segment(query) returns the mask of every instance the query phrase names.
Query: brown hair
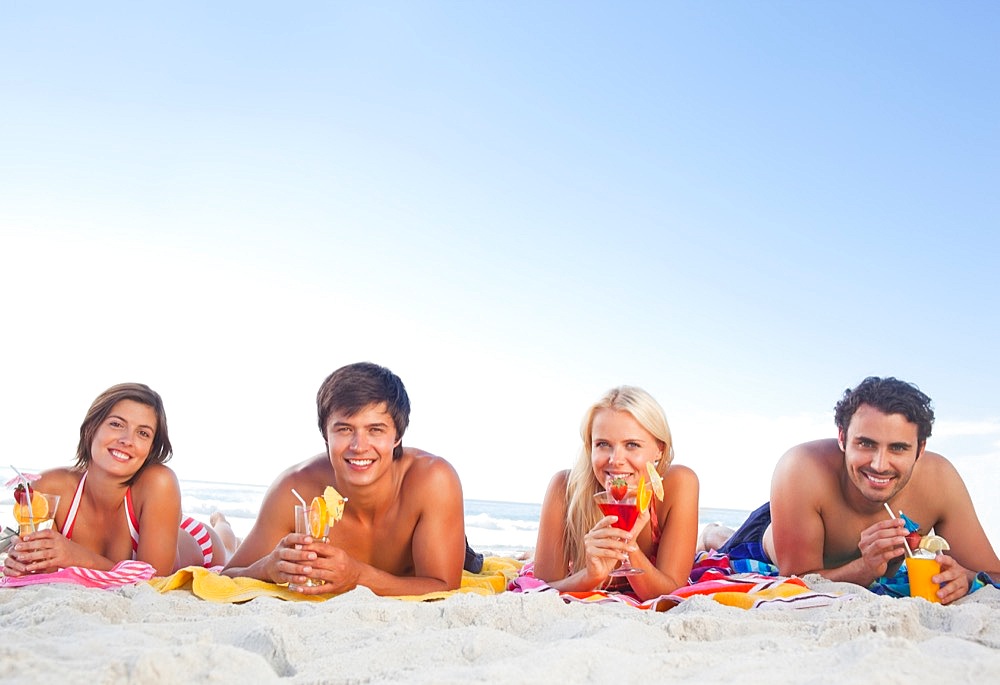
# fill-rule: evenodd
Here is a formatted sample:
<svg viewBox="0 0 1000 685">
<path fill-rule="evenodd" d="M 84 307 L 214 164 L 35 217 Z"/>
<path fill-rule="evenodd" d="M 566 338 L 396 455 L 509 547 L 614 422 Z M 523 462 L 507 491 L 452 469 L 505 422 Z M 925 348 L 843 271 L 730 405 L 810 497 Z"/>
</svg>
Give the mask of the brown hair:
<svg viewBox="0 0 1000 685">
<path fill-rule="evenodd" d="M 410 405 L 405 387 L 400 379 L 387 368 L 368 362 L 361 362 L 339 368 L 325 379 L 317 394 L 318 425 L 321 433 L 326 441 L 326 425 L 333 411 L 344 411 L 351 417 L 372 404 L 385 404 L 387 412 L 392 418 L 396 434 L 396 439 L 400 441 L 393 450 L 393 460 L 401 459 L 403 451 L 401 440 L 408 425 Z"/>
<path fill-rule="evenodd" d="M 111 387 L 99 395 L 92 404 L 80 428 L 80 439 L 77 450 L 75 468 L 85 470 L 92 460 L 91 445 L 99 427 L 117 403 L 124 400 L 130 400 L 152 407 L 156 414 L 156 425 L 152 445 L 147 459 L 127 483 L 131 485 L 150 462 L 163 464 L 172 457 L 172 447 L 169 439 L 165 409 L 160 395 L 144 384 L 136 383 L 123 383 Z"/>
</svg>

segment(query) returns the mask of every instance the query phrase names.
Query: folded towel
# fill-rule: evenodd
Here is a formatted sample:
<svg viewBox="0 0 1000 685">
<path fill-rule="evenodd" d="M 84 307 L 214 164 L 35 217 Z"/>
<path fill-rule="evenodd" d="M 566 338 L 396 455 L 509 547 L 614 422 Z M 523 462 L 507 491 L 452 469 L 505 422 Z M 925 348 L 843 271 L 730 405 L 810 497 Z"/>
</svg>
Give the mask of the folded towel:
<svg viewBox="0 0 1000 685">
<path fill-rule="evenodd" d="M 0 578 L 0 587 L 17 587 L 29 585 L 49 583 L 70 583 L 94 588 L 109 589 L 148 580 L 155 575 L 155 569 L 150 564 L 139 561 L 126 560 L 118 563 L 109 571 L 102 571 L 80 567 L 68 567 L 55 572 L 13 577 L 4 576 Z"/>
<path fill-rule="evenodd" d="M 171 576 L 153 579 L 148 582 L 153 588 L 162 593 L 174 590 L 187 590 L 206 601 L 236 603 L 245 602 L 258 597 L 267 596 L 296 601 L 322 601 L 337 595 L 331 594 L 305 595 L 289 589 L 286 585 L 279 585 L 251 578 L 223 576 L 198 566 L 191 566 L 175 572 Z M 521 566 L 521 562 L 504 557 L 486 557 L 481 573 L 463 572 L 461 588 L 456 590 L 435 592 L 420 595 L 400 596 L 395 598 L 410 601 L 427 601 L 445 598 L 458 593 L 497 594 L 505 589 L 509 581 L 516 576 Z"/>
</svg>

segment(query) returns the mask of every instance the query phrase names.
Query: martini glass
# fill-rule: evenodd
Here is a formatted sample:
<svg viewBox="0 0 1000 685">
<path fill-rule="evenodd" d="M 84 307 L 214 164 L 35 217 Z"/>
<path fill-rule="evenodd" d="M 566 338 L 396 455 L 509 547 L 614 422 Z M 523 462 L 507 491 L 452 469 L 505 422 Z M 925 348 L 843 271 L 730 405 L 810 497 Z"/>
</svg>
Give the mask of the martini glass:
<svg viewBox="0 0 1000 685">
<path fill-rule="evenodd" d="M 622 499 L 616 500 L 609 491 L 598 492 L 594 496 L 596 502 L 604 515 L 612 515 L 617 517 L 617 521 L 612 526 L 623 531 L 630 531 L 638 518 L 639 512 L 637 501 L 637 491 L 636 487 L 630 487 Z M 644 573 L 641 569 L 632 567 L 627 556 L 618 567 L 609 574 L 614 577 L 634 575 Z"/>
</svg>

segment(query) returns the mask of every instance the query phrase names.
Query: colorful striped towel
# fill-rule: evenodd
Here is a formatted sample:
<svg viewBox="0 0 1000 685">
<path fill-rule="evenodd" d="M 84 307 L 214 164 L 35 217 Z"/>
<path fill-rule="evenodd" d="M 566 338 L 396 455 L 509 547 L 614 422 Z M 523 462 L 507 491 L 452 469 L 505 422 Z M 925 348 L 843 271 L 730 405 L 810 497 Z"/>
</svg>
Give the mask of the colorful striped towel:
<svg viewBox="0 0 1000 685">
<path fill-rule="evenodd" d="M 174 590 L 186 590 L 207 601 L 233 603 L 245 602 L 258 597 L 266 596 L 295 601 L 321 601 L 337 596 L 332 594 L 306 595 L 291 590 L 285 585 L 280 585 L 249 578 L 223 576 L 198 566 L 190 566 L 164 578 L 154 578 L 148 582 L 158 591 L 162 593 Z M 428 593 L 423 595 L 401 596 L 395 598 L 410 601 L 428 601 L 442 599 L 458 593 L 497 594 L 503 591 L 510 580 L 516 576 L 521 566 L 521 562 L 504 557 L 486 557 L 481 573 L 463 572 L 461 588 L 457 590 Z"/>
<path fill-rule="evenodd" d="M 0 576 L 0 587 L 18 587 L 30 585 L 52 583 L 70 583 L 92 588 L 111 589 L 148 580 L 155 575 L 155 569 L 150 564 L 139 561 L 128 560 L 117 563 L 111 570 L 103 571 L 80 567 L 68 567 L 52 573 L 44 573 L 22 576 Z"/>
<path fill-rule="evenodd" d="M 645 610 L 664 611 L 695 595 L 707 596 L 724 605 L 747 609 L 786 607 L 797 608 L 808 608 L 829 605 L 836 601 L 851 596 L 816 592 L 809 589 L 802 580 L 796 577 L 786 577 L 749 573 L 733 574 L 731 568 L 716 557 L 707 561 L 712 565 L 699 569 L 698 582 L 693 582 L 668 594 L 642 601 L 632 594 L 601 591 L 559 592 L 561 598 L 568 602 L 605 603 L 621 603 Z M 510 589 L 516 592 L 536 592 L 557 591 L 545 582 L 534 577 L 531 564 L 524 566 L 521 573 L 511 584 Z"/>
</svg>

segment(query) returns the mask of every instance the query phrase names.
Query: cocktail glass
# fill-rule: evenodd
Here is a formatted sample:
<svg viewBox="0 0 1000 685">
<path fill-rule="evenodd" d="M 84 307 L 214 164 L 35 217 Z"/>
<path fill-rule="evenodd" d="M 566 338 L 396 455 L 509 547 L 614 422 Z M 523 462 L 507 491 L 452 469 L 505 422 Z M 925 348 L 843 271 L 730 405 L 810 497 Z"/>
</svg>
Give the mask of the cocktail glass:
<svg viewBox="0 0 1000 685">
<path fill-rule="evenodd" d="M 315 502 L 309 506 L 295 505 L 295 533 L 307 535 L 318 541 L 327 542 L 329 534 L 329 518 L 319 504 Z M 324 581 L 308 578 L 300 585 L 307 586 L 322 585 Z M 294 587 L 295 583 L 289 586 Z"/>
<path fill-rule="evenodd" d="M 631 530 L 640 513 L 637 501 L 637 491 L 636 487 L 630 487 L 622 499 L 616 500 L 609 491 L 598 492 L 594 496 L 596 502 L 604 515 L 612 515 L 617 517 L 617 521 L 612 524 L 613 527 L 626 532 Z M 610 575 L 615 577 L 639 574 L 643 573 L 642 569 L 633 568 L 627 556 L 618 568 L 614 569 Z"/>
<path fill-rule="evenodd" d="M 33 491 L 29 500 L 25 499 L 22 504 L 15 502 L 13 514 L 19 526 L 19 536 L 23 536 L 29 533 L 53 528 L 55 516 L 61 496 Z"/>
<path fill-rule="evenodd" d="M 914 556 L 906 559 L 905 563 L 907 568 L 911 597 L 921 597 L 930 602 L 939 603 L 940 601 L 936 594 L 940 587 L 939 584 L 933 582 L 931 578 L 941 572 L 940 565 L 935 557 Z"/>
</svg>

